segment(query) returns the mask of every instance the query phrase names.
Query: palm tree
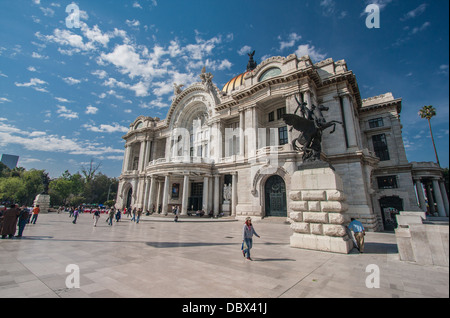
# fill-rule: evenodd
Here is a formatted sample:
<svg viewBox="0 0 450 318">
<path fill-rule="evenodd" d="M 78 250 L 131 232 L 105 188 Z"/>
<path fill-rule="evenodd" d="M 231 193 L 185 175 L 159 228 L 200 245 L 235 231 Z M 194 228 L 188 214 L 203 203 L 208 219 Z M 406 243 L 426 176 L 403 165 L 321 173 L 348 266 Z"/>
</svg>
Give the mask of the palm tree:
<svg viewBox="0 0 450 318">
<path fill-rule="evenodd" d="M 440 168 L 440 165 L 436 148 L 432 131 L 431 124 L 431 118 L 435 116 L 436 116 L 436 110 L 433 106 L 429 105 L 430 106 L 424 106 L 420 109 L 419 114 L 419 115 L 421 118 L 425 118 L 428 120 L 431 137 L 434 149 L 437 162 L 437 163 Z"/>
</svg>

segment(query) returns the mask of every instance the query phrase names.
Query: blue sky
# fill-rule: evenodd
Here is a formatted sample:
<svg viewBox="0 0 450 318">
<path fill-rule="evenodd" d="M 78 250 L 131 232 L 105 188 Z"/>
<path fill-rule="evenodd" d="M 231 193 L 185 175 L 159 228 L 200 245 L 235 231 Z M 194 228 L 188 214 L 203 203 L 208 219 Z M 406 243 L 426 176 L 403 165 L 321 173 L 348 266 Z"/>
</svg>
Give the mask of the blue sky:
<svg viewBox="0 0 450 318">
<path fill-rule="evenodd" d="M 409 161 L 435 161 L 427 121 L 418 117 L 418 110 L 425 105 L 434 105 L 438 114 L 432 121 L 441 166 L 448 167 L 449 157 L 449 4 L 447 0 L 322 0 L 298 1 L 232 0 L 227 1 L 179 0 L 110 0 L 104 1 L 0 0 L 0 153 L 20 155 L 19 166 L 46 170 L 54 178 L 66 170 L 75 173 L 92 159 L 102 163 L 101 172 L 116 178 L 121 172 L 124 148 L 122 137 L 131 123 L 140 115 L 165 118 L 172 98 L 174 82 L 186 85 L 196 82 L 203 66 L 214 75 L 214 83 L 220 88 L 231 78 L 245 70 L 250 50 L 256 50 L 255 58 L 258 63 L 271 56 L 286 56 L 295 52 L 299 57 L 308 53 L 315 63 L 326 58 L 345 59 L 349 68 L 356 74 L 363 99 L 389 92 L 404 100 L 401 117 L 405 145 Z M 368 29 L 365 23 L 367 15 L 363 10 L 371 3 L 379 4 L 380 10 L 380 29 Z M 80 8 L 80 28 L 69 28 L 66 24 L 66 7 L 72 3 Z"/>
</svg>

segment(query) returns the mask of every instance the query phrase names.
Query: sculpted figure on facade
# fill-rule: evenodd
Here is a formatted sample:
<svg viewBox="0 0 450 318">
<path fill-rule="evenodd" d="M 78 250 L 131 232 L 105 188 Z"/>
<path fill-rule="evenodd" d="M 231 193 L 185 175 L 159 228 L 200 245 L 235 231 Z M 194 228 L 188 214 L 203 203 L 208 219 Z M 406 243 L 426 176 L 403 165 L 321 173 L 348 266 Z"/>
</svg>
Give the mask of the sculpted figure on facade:
<svg viewBox="0 0 450 318">
<path fill-rule="evenodd" d="M 178 85 L 175 83 L 173 83 L 174 90 L 174 94 L 175 96 L 179 95 L 182 91 L 182 89 L 181 88 L 185 86 L 181 84 L 182 85 Z"/>
<path fill-rule="evenodd" d="M 201 78 L 202 82 L 205 86 L 206 89 L 211 89 L 213 84 L 212 81 L 212 80 L 214 76 L 209 72 L 207 74 L 206 69 L 206 67 L 203 67 L 200 75 L 198 76 Z"/>
<path fill-rule="evenodd" d="M 223 197 L 225 201 L 230 201 L 232 196 L 232 185 L 230 184 L 226 185 L 224 185 L 223 190 Z"/>
</svg>

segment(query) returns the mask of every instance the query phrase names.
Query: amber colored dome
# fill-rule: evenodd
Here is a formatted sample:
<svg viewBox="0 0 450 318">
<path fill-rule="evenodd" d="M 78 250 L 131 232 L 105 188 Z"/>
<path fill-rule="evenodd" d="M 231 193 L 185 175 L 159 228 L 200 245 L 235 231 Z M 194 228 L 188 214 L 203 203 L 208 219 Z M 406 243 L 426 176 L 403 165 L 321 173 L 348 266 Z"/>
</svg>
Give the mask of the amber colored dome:
<svg viewBox="0 0 450 318">
<path fill-rule="evenodd" d="M 223 88 L 222 87 L 222 92 L 227 93 L 227 94 L 239 88 L 244 82 L 244 77 L 247 72 L 245 72 L 233 78 L 225 84 Z"/>
</svg>

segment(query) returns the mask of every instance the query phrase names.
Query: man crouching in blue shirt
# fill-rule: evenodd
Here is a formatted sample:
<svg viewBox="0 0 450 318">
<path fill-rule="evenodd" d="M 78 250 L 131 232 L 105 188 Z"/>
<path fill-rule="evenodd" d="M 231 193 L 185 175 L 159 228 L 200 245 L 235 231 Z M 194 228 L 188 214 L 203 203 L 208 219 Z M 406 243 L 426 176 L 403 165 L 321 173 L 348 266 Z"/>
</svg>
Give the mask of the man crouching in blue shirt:
<svg viewBox="0 0 450 318">
<path fill-rule="evenodd" d="M 364 252 L 364 241 L 365 231 L 363 226 L 361 222 L 356 220 L 353 218 L 351 218 L 351 222 L 348 227 L 349 229 L 350 230 L 354 232 L 354 234 L 358 247 L 359 252 L 362 253 Z"/>
</svg>

